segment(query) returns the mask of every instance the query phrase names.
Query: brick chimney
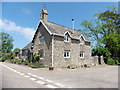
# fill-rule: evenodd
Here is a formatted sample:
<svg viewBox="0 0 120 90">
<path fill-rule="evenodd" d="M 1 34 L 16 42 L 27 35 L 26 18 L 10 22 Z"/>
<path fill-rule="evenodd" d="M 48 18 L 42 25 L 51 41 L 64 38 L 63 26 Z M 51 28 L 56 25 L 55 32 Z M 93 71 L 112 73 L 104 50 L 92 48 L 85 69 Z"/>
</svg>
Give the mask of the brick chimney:
<svg viewBox="0 0 120 90">
<path fill-rule="evenodd" d="M 46 9 L 42 9 L 41 16 L 41 20 L 47 21 L 48 19 L 48 13 Z"/>
</svg>

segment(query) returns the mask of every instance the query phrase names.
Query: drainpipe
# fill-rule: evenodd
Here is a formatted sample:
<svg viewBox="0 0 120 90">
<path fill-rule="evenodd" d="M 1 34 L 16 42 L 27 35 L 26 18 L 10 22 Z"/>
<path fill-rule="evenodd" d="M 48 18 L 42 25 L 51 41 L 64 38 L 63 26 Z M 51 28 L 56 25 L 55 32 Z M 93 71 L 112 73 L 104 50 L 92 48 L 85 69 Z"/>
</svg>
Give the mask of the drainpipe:
<svg viewBox="0 0 120 90">
<path fill-rule="evenodd" d="M 53 58 L 54 52 L 54 35 L 52 35 L 52 67 L 54 67 L 53 63 L 54 61 L 54 56 Z"/>
</svg>

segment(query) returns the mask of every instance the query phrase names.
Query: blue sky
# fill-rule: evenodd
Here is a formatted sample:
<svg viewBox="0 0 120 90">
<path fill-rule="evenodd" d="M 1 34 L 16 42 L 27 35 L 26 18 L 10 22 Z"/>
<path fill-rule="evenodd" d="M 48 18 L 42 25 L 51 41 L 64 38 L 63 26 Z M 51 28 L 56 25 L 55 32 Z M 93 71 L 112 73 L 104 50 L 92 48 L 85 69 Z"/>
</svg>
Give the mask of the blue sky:
<svg viewBox="0 0 120 90">
<path fill-rule="evenodd" d="M 32 39 L 34 33 L 36 29 L 38 23 L 40 19 L 40 13 L 43 7 L 43 3 L 41 2 L 3 2 L 2 5 L 2 19 L 0 19 L 0 27 L 2 22 L 2 28 L 0 28 L 3 31 L 10 34 L 13 38 L 14 40 L 13 45 L 14 43 L 14 48 L 22 48 L 29 43 Z M 65 26 L 72 28 L 72 24 L 71 19 L 74 18 L 75 24 L 75 29 L 80 29 L 84 28 L 79 24 L 84 20 L 93 20 L 93 16 L 94 14 L 100 12 L 105 11 L 109 8 L 108 7 L 115 5 L 113 6 L 117 6 L 119 4 L 116 2 L 80 2 L 76 2 L 72 3 L 68 2 L 65 3 L 61 2 L 45 2 L 46 4 L 46 8 L 48 12 L 48 21 L 49 21 Z"/>
</svg>

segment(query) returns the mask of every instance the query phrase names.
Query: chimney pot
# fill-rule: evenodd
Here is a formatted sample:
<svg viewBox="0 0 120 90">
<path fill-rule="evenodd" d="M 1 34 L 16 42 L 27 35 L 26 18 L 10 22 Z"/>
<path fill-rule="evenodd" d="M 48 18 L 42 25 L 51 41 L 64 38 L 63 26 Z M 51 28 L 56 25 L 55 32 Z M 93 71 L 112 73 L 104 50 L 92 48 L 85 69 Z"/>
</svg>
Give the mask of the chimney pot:
<svg viewBox="0 0 120 90">
<path fill-rule="evenodd" d="M 42 9 L 41 16 L 41 20 L 47 21 L 48 19 L 48 13 L 46 9 Z"/>
</svg>

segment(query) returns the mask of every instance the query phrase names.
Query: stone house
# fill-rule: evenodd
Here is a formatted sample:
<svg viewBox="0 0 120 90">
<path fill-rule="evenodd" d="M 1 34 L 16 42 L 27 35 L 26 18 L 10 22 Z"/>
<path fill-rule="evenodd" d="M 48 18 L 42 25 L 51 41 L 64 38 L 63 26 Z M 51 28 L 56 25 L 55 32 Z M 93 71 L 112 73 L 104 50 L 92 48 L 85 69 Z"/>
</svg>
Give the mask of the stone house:
<svg viewBox="0 0 120 90">
<path fill-rule="evenodd" d="M 48 21 L 48 14 L 47 10 L 43 9 L 42 10 L 41 15 L 41 19 L 37 27 L 37 29 L 35 33 L 32 41 L 25 47 L 22 49 L 26 52 L 29 52 L 29 56 L 30 56 L 29 59 L 33 58 L 31 56 L 32 54 L 30 53 L 31 51 L 34 55 L 35 52 L 40 52 L 40 61 L 42 61 L 44 65 L 44 66 L 49 67 L 66 67 L 70 65 L 74 65 L 78 67 L 80 67 L 86 64 L 91 64 L 92 61 L 91 56 L 91 40 L 90 40 L 85 36 L 78 31 L 76 30 L 71 29 L 67 27 L 56 24 Z"/>
</svg>

